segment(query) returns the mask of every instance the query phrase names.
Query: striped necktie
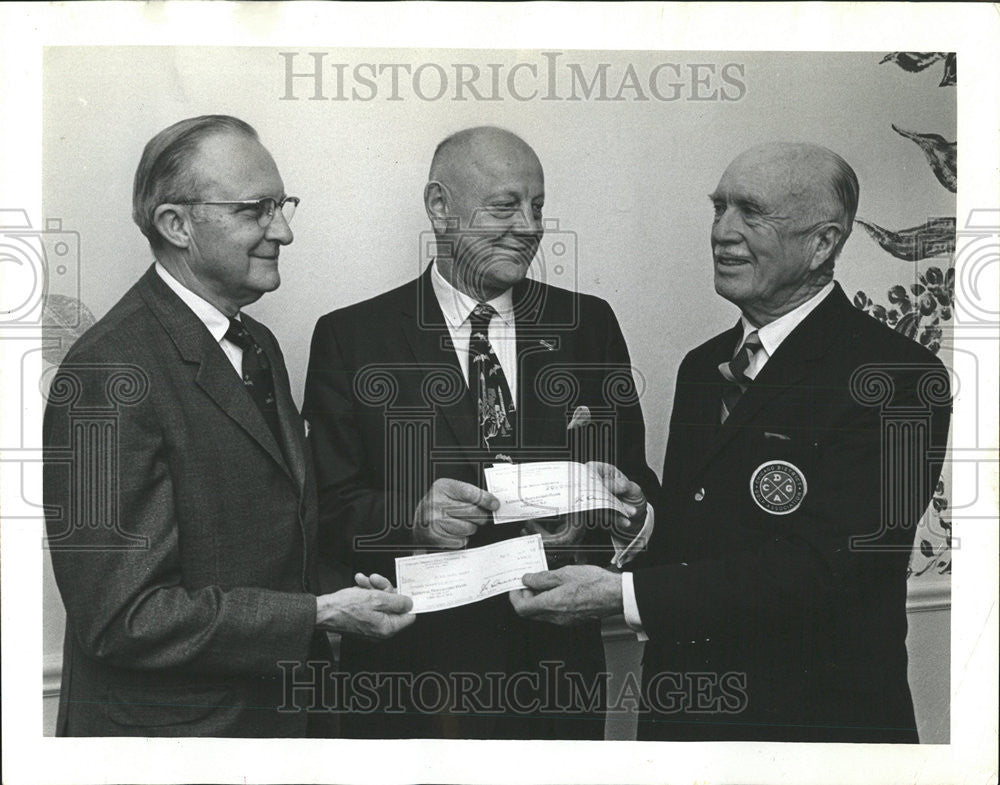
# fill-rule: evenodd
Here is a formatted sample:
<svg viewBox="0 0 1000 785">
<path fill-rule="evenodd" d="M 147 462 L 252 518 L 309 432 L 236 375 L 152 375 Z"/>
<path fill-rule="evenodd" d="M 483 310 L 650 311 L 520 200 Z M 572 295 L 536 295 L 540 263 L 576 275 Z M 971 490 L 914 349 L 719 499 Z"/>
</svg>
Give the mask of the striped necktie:
<svg viewBox="0 0 1000 785">
<path fill-rule="evenodd" d="M 758 333 L 755 329 L 746 338 L 734 357 L 728 362 L 721 363 L 718 367 L 719 371 L 727 383 L 724 388 L 722 398 L 721 423 L 724 423 L 730 414 L 735 408 L 751 381 L 745 374 L 754 355 L 761 348 L 761 344 Z"/>
</svg>

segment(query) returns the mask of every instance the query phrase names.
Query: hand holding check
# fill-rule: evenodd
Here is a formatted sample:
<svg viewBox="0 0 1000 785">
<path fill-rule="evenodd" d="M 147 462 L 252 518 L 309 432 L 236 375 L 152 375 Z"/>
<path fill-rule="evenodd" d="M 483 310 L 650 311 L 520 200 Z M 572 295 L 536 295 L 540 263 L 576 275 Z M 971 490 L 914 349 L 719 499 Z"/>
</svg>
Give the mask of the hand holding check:
<svg viewBox="0 0 1000 785">
<path fill-rule="evenodd" d="M 397 594 L 390 581 L 379 574 L 366 575 L 359 573 L 355 575 L 356 586 L 316 597 L 317 613 L 316 626 L 323 630 L 354 634 L 377 639 L 389 638 L 415 621 L 415 615 L 411 612 L 413 603 L 409 597 Z"/>
<path fill-rule="evenodd" d="M 618 573 L 592 565 L 571 565 L 557 570 L 525 574 L 522 579 L 526 588 L 509 592 L 510 601 L 518 615 L 563 626 L 568 626 L 623 612 L 621 578 Z M 641 489 L 613 465 L 597 462 L 588 463 L 602 480 L 605 486 L 629 512 L 629 516 L 611 511 L 601 511 L 614 518 L 611 528 L 612 536 L 624 539 L 632 538 L 642 530 L 646 517 L 646 499 Z"/>
<path fill-rule="evenodd" d="M 603 568 L 591 565 L 571 565 L 557 570 L 526 574 L 521 578 L 527 588 L 509 592 L 510 600 L 516 612 L 523 617 L 552 623 L 561 626 L 569 626 L 622 612 L 622 597 L 621 578 L 619 574 Z"/>
<path fill-rule="evenodd" d="M 479 526 L 490 523 L 491 513 L 499 507 L 499 502 L 494 495 L 469 483 L 447 478 L 437 479 L 418 504 L 414 517 L 413 534 L 415 543 L 437 548 L 456 550 L 465 547 L 469 538 L 477 531 Z"/>
<path fill-rule="evenodd" d="M 608 491 L 614 495 L 627 509 L 629 516 L 618 515 L 610 529 L 612 536 L 630 539 L 634 537 L 641 531 L 647 517 L 647 500 L 640 486 L 631 480 L 614 465 L 595 461 L 587 464 L 600 477 Z"/>
</svg>

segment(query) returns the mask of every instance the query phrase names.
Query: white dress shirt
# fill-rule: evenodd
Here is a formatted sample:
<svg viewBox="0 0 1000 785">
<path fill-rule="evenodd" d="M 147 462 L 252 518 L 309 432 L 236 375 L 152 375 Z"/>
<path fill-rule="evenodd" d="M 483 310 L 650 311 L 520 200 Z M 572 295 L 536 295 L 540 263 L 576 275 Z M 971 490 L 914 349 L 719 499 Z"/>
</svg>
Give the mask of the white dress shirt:
<svg viewBox="0 0 1000 785">
<path fill-rule="evenodd" d="M 243 352 L 241 348 L 224 337 L 229 328 L 229 318 L 212 304 L 186 287 L 170 274 L 168 270 L 157 261 L 155 265 L 155 271 L 164 282 L 194 313 L 205 326 L 218 343 L 238 375 L 242 380 L 242 358 Z"/>
<path fill-rule="evenodd" d="M 762 346 L 753 356 L 744 374 L 750 379 L 754 380 L 788 335 L 834 290 L 834 284 L 831 280 L 814 296 L 794 309 L 760 328 L 754 327 L 745 316 L 741 316 L 743 335 L 737 345 L 732 348 L 733 357 L 742 345 L 748 335 L 756 329 Z M 626 622 L 631 629 L 637 633 L 638 641 L 648 640 L 648 636 L 644 631 L 635 596 L 632 573 L 622 573 L 622 589 L 624 616 Z"/>
<path fill-rule="evenodd" d="M 479 301 L 453 287 L 440 272 L 435 260 L 432 266 L 431 277 L 432 287 L 448 328 L 464 378 L 468 385 L 469 346 L 471 335 L 471 314 Z M 517 365 L 516 340 L 512 293 L 509 289 L 486 303 L 494 308 L 497 313 L 492 317 L 488 327 L 488 338 L 499 361 L 512 395 L 517 395 Z"/>
<path fill-rule="evenodd" d="M 454 344 L 463 375 L 468 386 L 469 343 L 471 336 L 471 314 L 478 301 L 453 287 L 440 272 L 435 259 L 432 265 L 431 276 L 432 287 Z M 497 297 L 487 301 L 497 312 L 491 319 L 488 328 L 488 338 L 499 361 L 518 407 L 516 334 L 512 290 L 508 289 Z M 644 548 L 653 530 L 653 514 L 651 505 L 647 504 L 647 516 L 644 526 L 637 536 L 629 542 L 612 536 L 615 555 L 611 563 L 619 568 Z"/>
</svg>

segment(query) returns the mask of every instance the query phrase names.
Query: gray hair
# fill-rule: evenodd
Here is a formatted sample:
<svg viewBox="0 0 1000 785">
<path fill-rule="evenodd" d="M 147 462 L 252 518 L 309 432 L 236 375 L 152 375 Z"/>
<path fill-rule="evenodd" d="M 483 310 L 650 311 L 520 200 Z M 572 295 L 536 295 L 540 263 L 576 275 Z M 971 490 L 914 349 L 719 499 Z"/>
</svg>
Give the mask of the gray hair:
<svg viewBox="0 0 1000 785">
<path fill-rule="evenodd" d="M 834 195 L 840 206 L 839 222 L 843 231 L 841 237 L 830 260 L 835 260 L 839 255 L 846 241 L 851 234 L 858 206 L 860 190 L 857 176 L 852 167 L 839 155 L 831 151 L 827 150 L 833 169 L 830 183 Z"/>
<path fill-rule="evenodd" d="M 180 121 L 159 132 L 145 146 L 134 177 L 132 218 L 154 249 L 161 245 L 162 240 L 154 223 L 154 211 L 160 204 L 196 199 L 197 182 L 190 165 L 202 141 L 211 136 L 223 133 L 235 133 L 257 140 L 258 136 L 254 128 L 242 120 L 228 115 L 205 115 Z"/>
</svg>

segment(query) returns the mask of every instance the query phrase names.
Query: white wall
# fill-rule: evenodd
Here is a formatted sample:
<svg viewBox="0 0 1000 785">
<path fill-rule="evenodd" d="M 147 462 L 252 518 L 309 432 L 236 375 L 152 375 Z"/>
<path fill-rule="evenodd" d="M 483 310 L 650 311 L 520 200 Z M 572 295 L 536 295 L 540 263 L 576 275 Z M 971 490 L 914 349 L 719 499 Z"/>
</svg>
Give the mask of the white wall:
<svg viewBox="0 0 1000 785">
<path fill-rule="evenodd" d="M 937 69 L 914 75 L 879 61 L 884 53 L 563 52 L 558 67 L 573 63 L 589 75 L 608 62 L 609 92 L 614 95 L 630 63 L 642 82 L 659 63 L 677 63 L 685 76 L 678 100 L 617 101 L 518 101 L 506 93 L 501 101 L 420 100 L 407 88 L 402 101 L 390 101 L 385 78 L 375 100 L 311 101 L 312 87 L 297 81 L 299 101 L 285 101 L 285 50 L 259 48 L 61 47 L 46 49 L 44 79 L 44 215 L 81 234 L 81 299 L 99 318 L 151 263 L 148 247 L 129 217 L 133 171 L 147 138 L 177 119 L 204 113 L 234 113 L 254 125 L 278 162 L 288 192 L 303 199 L 293 224 L 295 243 L 282 252 L 283 287 L 248 309 L 272 328 L 284 349 L 296 400 L 301 400 L 309 338 L 319 315 L 406 281 L 420 272 L 421 235 L 427 228 L 420 196 L 434 145 L 450 131 L 491 122 L 514 130 L 535 147 L 546 170 L 546 214 L 576 247 L 575 286 L 609 300 L 618 315 L 644 388 L 648 458 L 658 471 L 662 462 L 675 370 L 686 350 L 734 322 L 737 312 L 714 294 L 708 244 L 711 209 L 707 198 L 729 160 L 748 146 L 770 140 L 806 140 L 829 146 L 853 164 L 862 185 L 859 216 L 896 230 L 955 212 L 954 197 L 935 182 L 918 148 L 892 131 L 889 124 L 955 139 L 955 91 L 937 87 Z M 914 279 L 914 266 L 885 255 L 859 228 L 838 262 L 838 275 L 849 295 L 862 288 L 881 301 L 889 285 Z M 327 63 L 403 63 L 502 65 L 506 72 L 520 61 L 544 71 L 540 52 L 435 50 L 340 50 L 327 53 Z M 62 607 L 46 572 L 44 653 L 57 660 L 62 636 Z M 690 83 L 692 64 L 712 64 L 717 75 L 706 88 Z M 721 84 L 719 73 L 729 63 L 738 64 L 745 91 Z M 941 630 L 921 637 L 921 647 L 948 648 Z M 310 68 L 309 50 L 294 50 L 296 71 Z M 689 100 L 716 89 L 740 100 Z M 550 264 L 542 270 L 548 280 L 570 282 L 569 267 L 561 279 Z M 570 93 L 567 71 L 560 71 L 559 92 Z M 332 94 L 330 70 L 325 91 Z"/>
</svg>

